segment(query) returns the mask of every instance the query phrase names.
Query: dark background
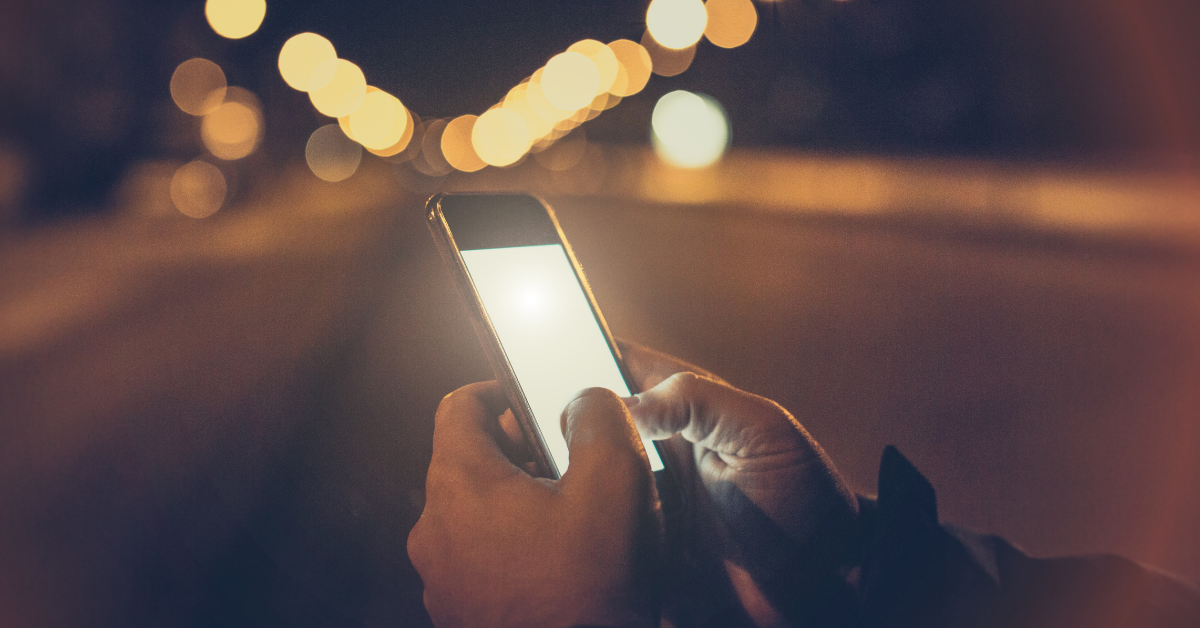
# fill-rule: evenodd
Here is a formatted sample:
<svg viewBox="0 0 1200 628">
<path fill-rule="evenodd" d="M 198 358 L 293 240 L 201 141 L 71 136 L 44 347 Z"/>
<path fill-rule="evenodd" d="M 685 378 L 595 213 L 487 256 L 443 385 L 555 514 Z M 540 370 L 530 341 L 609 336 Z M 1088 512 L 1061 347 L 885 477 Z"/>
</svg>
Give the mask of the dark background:
<svg viewBox="0 0 1200 628">
<path fill-rule="evenodd" d="M 759 4 L 760 24 L 750 43 L 730 51 L 701 42 L 692 68 L 677 77 L 656 77 L 645 91 L 586 126 L 590 137 L 601 141 L 644 144 L 652 104 L 663 93 L 682 88 L 714 95 L 730 113 L 734 147 L 785 147 L 849 153 L 964 156 L 1112 164 L 1194 164 L 1200 137 L 1200 44 L 1192 34 L 1200 19 L 1200 6 L 1185 0 L 1072 0 L 995 2 L 988 0 L 786 0 Z M 369 81 L 395 94 L 423 119 L 482 112 L 548 59 L 581 38 L 639 40 L 644 30 L 645 2 L 610 0 L 570 3 L 543 0 L 497 3 L 478 0 L 445 2 L 271 2 L 261 30 L 242 40 L 226 40 L 213 33 L 203 18 L 203 2 L 151 2 L 147 0 L 58 0 L 40 3 L 7 3 L 1 9 L 0 138 L 28 161 L 34 177 L 16 213 L 26 221 L 70 213 L 101 211 L 109 188 L 130 160 L 141 157 L 189 158 L 199 151 L 189 117 L 174 108 L 164 87 L 177 64 L 196 55 L 212 59 L 224 68 L 231 84 L 249 88 L 263 98 L 268 124 L 267 162 L 295 161 L 312 129 L 323 122 L 304 96 L 280 82 L 275 59 L 284 40 L 301 31 L 316 31 L 334 42 L 341 56 L 361 65 Z"/>
</svg>

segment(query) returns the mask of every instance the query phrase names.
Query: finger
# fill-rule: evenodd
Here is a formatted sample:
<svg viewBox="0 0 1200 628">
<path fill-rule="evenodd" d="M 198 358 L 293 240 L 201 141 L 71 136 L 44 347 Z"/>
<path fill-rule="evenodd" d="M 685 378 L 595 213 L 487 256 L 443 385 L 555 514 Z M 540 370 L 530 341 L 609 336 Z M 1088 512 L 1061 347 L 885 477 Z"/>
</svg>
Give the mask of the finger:
<svg viewBox="0 0 1200 628">
<path fill-rule="evenodd" d="M 523 435 L 512 411 L 508 408 L 499 418 L 499 424 L 508 444 L 514 447 L 525 446 L 525 439 Z"/>
<path fill-rule="evenodd" d="M 622 355 L 623 361 L 639 391 L 648 390 L 674 374 L 682 372 L 691 372 L 704 375 L 718 381 L 724 381 L 706 370 L 675 357 L 634 343 L 618 339 L 617 343 Z"/>
<path fill-rule="evenodd" d="M 449 470 L 455 469 L 485 476 L 497 476 L 511 473 L 515 468 L 505 457 L 495 439 L 497 417 L 507 405 L 498 384 L 492 381 L 465 386 L 444 397 L 436 412 L 433 439 L 433 454 L 430 469 L 430 477 Z"/>
<path fill-rule="evenodd" d="M 623 402 L 614 392 L 602 388 L 590 388 L 582 391 L 567 405 L 562 414 L 562 430 L 569 449 L 570 463 L 560 482 L 564 492 L 570 492 L 577 486 L 589 492 L 628 494 L 632 488 L 629 483 L 653 486 L 653 478 L 640 437 Z"/>
<path fill-rule="evenodd" d="M 502 452 L 510 461 L 524 469 L 527 463 L 534 463 L 534 458 L 527 441 L 512 411 L 508 409 L 499 417 L 498 422 L 499 433 L 497 435 L 497 440 Z M 532 465 L 536 468 L 536 464 Z"/>
<path fill-rule="evenodd" d="M 807 435 L 797 421 L 784 409 L 770 400 L 735 388 L 721 381 L 690 372 L 674 374 L 647 391 L 626 399 L 626 403 L 637 426 L 646 437 L 657 440 L 677 434 L 698 446 L 724 454 L 740 457 L 762 456 L 795 449 L 797 445 L 807 443 Z"/>
</svg>

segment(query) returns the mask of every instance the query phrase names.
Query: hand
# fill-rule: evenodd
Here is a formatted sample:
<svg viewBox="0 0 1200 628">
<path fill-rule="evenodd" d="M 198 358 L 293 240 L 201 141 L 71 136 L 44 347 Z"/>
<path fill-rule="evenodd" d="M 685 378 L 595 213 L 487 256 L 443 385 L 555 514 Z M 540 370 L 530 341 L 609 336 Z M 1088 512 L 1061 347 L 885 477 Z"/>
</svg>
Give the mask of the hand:
<svg viewBox="0 0 1200 628">
<path fill-rule="evenodd" d="M 819 616 L 830 609 L 805 608 L 811 602 L 827 603 L 827 590 L 816 591 L 836 577 L 855 541 L 858 503 L 822 449 L 790 413 L 773 401 L 737 389 L 701 369 L 644 347 L 622 343 L 625 362 L 642 393 L 626 401 L 635 421 L 646 437 L 668 440 L 663 448 L 682 488 L 684 505 L 680 528 L 682 552 L 689 563 L 712 561 L 722 566 L 744 611 L 757 626 L 786 625 Z M 712 591 L 699 591 L 699 600 L 711 600 Z"/>
<path fill-rule="evenodd" d="M 661 548 L 662 523 L 654 481 L 640 441 L 623 403 L 614 393 L 599 388 L 582 391 L 562 412 L 563 430 L 571 453 L 571 466 L 558 482 L 532 477 L 506 459 L 497 443 L 504 439 L 497 420 L 507 405 L 495 381 L 462 387 L 442 400 L 436 415 L 425 510 L 408 538 L 408 554 L 425 584 L 424 604 L 437 626 L 574 626 L 579 625 L 658 626 L 656 578 Z"/>
</svg>

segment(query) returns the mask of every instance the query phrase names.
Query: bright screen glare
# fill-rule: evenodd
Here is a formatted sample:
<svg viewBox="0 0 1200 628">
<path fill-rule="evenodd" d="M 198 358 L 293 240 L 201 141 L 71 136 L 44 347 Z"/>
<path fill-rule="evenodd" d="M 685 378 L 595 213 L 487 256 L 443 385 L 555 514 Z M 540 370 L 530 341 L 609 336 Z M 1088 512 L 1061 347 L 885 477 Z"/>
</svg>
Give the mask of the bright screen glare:
<svg viewBox="0 0 1200 628">
<path fill-rule="evenodd" d="M 562 246 L 552 244 L 530 246 L 466 250 L 460 252 L 532 412 L 548 450 L 561 476 L 568 469 L 568 449 L 560 427 L 560 416 L 568 401 L 583 388 L 604 387 L 625 398 L 630 393 Z M 651 441 L 642 439 L 653 470 L 661 470 L 663 465 Z"/>
</svg>

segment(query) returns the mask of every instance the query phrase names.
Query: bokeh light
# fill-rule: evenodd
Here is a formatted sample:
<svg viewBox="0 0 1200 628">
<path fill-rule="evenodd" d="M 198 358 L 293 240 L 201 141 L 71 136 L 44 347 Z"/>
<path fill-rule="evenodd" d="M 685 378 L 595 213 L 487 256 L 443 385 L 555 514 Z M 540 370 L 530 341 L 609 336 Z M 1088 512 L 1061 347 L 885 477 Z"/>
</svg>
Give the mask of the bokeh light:
<svg viewBox="0 0 1200 628">
<path fill-rule="evenodd" d="M 695 56 L 696 46 L 677 50 L 661 46 L 648 31 L 644 34 L 641 42 L 652 60 L 652 73 L 667 77 L 676 76 L 689 68 Z"/>
<path fill-rule="evenodd" d="M 614 107 L 622 101 L 622 97 L 610 93 L 596 97 L 598 98 L 592 103 L 591 108 L 597 111 L 602 111 L 610 109 Z"/>
<path fill-rule="evenodd" d="M 357 141 L 354 137 L 353 132 L 349 124 L 350 118 L 349 116 L 342 116 L 337 119 L 339 127 L 345 136 L 351 139 Z"/>
<path fill-rule="evenodd" d="M 227 185 L 225 177 L 217 167 L 207 162 L 197 160 L 186 164 L 177 169 L 171 179 L 169 190 L 173 204 L 183 214 L 193 218 L 204 218 L 210 216 L 219 210 L 224 203 L 227 192 Z"/>
<path fill-rule="evenodd" d="M 620 65 L 613 51 L 606 45 L 596 40 L 586 39 L 577 42 L 568 48 L 568 52 L 575 52 L 583 55 L 589 59 L 597 69 L 599 77 L 599 83 L 595 93 L 599 95 L 608 92 L 616 79 Z"/>
<path fill-rule="evenodd" d="M 367 148 L 367 151 L 378 156 L 387 158 L 399 156 L 403 152 L 409 147 L 415 132 L 417 123 L 408 107 L 403 107 L 405 117 L 404 130 L 398 139 L 393 144 L 382 149 Z"/>
<path fill-rule="evenodd" d="M 528 128 L 520 115 L 514 111 L 502 107 L 489 110 L 479 117 L 474 126 L 471 138 L 475 151 L 483 161 L 494 166 L 506 166 L 517 162 L 529 148 L 531 139 Z"/>
<path fill-rule="evenodd" d="M 621 97 L 628 97 L 641 91 L 647 83 L 652 71 L 652 59 L 646 49 L 641 45 L 630 40 L 620 39 L 607 44 L 619 63 L 618 73 L 610 90 L 612 94 Z"/>
<path fill-rule="evenodd" d="M 682 168 L 699 168 L 716 162 L 724 154 L 729 142 L 729 127 L 723 108 L 711 97 L 682 90 L 677 90 L 667 94 L 658 100 L 652 114 L 652 142 L 658 156 L 668 163 Z"/>
<path fill-rule="evenodd" d="M 310 76 L 308 84 L 308 92 L 310 93 L 328 85 L 335 75 L 339 66 L 337 59 L 331 60 L 327 59 L 317 65 L 313 70 Z"/>
<path fill-rule="evenodd" d="M 237 160 L 249 155 L 256 149 L 262 135 L 261 112 L 252 105 L 234 101 L 226 101 L 214 110 L 204 116 L 201 126 L 201 140 L 214 156 L 224 160 Z"/>
<path fill-rule="evenodd" d="M 267 8 L 265 0 L 207 0 L 205 7 L 205 15 L 211 27 L 217 34 L 230 39 L 238 39 L 243 38 L 257 31 L 265 16 Z"/>
<path fill-rule="evenodd" d="M 347 179 L 356 172 L 362 157 L 362 147 L 344 134 L 337 124 L 327 124 L 315 130 L 308 140 L 305 153 L 308 166 L 317 177 L 328 182 L 337 182 Z"/>
<path fill-rule="evenodd" d="M 323 62 L 314 71 L 314 76 L 318 76 L 333 69 L 330 80 L 322 87 L 313 89 L 309 92 L 310 101 L 318 111 L 327 116 L 337 118 L 350 115 L 361 105 L 366 94 L 367 88 L 365 77 L 358 66 L 342 58 Z"/>
<path fill-rule="evenodd" d="M 572 115 L 573 111 L 564 109 L 557 106 L 548 99 L 542 86 L 541 81 L 543 74 L 543 70 L 538 70 L 526 85 L 525 100 L 536 115 L 550 123 L 551 125 Z"/>
<path fill-rule="evenodd" d="M 705 37 L 714 45 L 724 48 L 734 48 L 745 44 L 752 36 L 757 24 L 758 16 L 752 0 L 708 0 L 705 5 L 709 17 L 704 32 Z"/>
<path fill-rule="evenodd" d="M 281 75 L 287 84 L 297 90 L 306 92 L 324 85 L 332 78 L 334 66 L 326 66 L 329 71 L 314 80 L 315 70 L 324 63 L 336 60 L 336 51 L 332 43 L 322 36 L 310 32 L 306 32 L 294 36 L 287 40 L 281 49 L 278 61 L 278 65 Z"/>
<path fill-rule="evenodd" d="M 502 104 L 504 108 L 515 112 L 522 117 L 528 129 L 531 138 L 541 138 L 550 132 L 553 127 L 553 122 L 538 115 L 529 104 L 527 96 L 529 83 L 522 83 L 513 88 L 507 95 Z"/>
<path fill-rule="evenodd" d="M 607 93 L 596 96 L 587 108 L 580 110 L 577 115 L 582 114 L 584 121 L 593 119 L 608 108 L 610 96 L 614 100 L 620 100 L 616 97 L 612 97 Z"/>
<path fill-rule="evenodd" d="M 378 89 L 371 89 L 365 95 L 361 105 L 347 117 L 351 133 L 350 137 L 369 149 L 381 150 L 393 146 L 404 134 L 408 121 L 402 103 L 394 96 Z"/>
<path fill-rule="evenodd" d="M 472 132 L 478 118 L 473 115 L 462 115 L 450 121 L 442 133 L 441 144 L 442 153 L 447 162 L 456 169 L 465 172 L 475 172 L 488 165 L 477 155 L 472 143 Z"/>
<path fill-rule="evenodd" d="M 553 57 L 544 67 L 541 78 L 541 87 L 547 99 L 555 106 L 563 110 L 572 111 L 587 106 L 598 92 L 600 81 L 600 75 L 594 63 L 584 55 L 576 52 L 564 52 Z"/>
<path fill-rule="evenodd" d="M 533 153 L 534 159 L 543 167 L 552 171 L 562 171 L 567 170 L 578 164 L 586 151 L 588 143 L 584 129 L 579 128 L 554 143 L 544 150 Z"/>
<path fill-rule="evenodd" d="M 663 46 L 672 49 L 683 49 L 696 44 L 704 33 L 707 21 L 707 12 L 702 0 L 652 0 L 647 11 L 647 28 L 656 41 Z"/>
<path fill-rule="evenodd" d="M 223 70 L 214 62 L 201 58 L 192 58 L 180 64 L 173 72 L 170 83 L 170 93 L 175 104 L 186 113 L 196 116 L 205 115 L 218 107 L 224 101 L 227 84 Z"/>
<path fill-rule="evenodd" d="M 427 176 L 443 176 L 450 173 L 453 169 L 445 158 L 441 151 L 441 138 L 447 126 L 447 121 L 443 119 L 430 120 L 424 127 L 421 142 L 421 149 L 418 155 L 414 155 L 412 162 L 414 167 Z"/>
<path fill-rule="evenodd" d="M 401 163 L 411 160 L 415 154 L 419 153 L 423 134 L 423 124 L 420 118 L 410 110 L 406 108 L 406 112 L 409 120 L 408 129 L 405 134 L 395 146 L 379 151 L 367 149 L 368 151 L 383 158 L 390 163 Z"/>
</svg>

